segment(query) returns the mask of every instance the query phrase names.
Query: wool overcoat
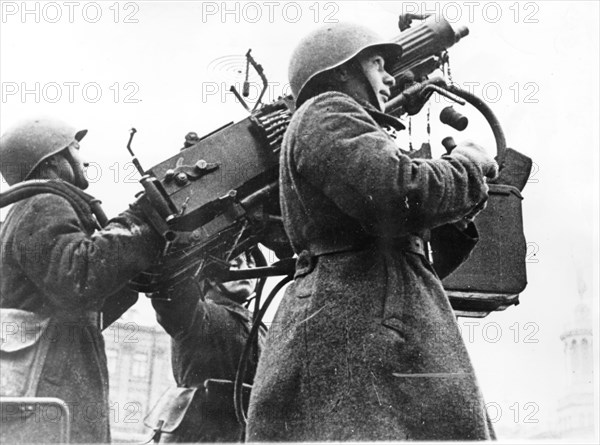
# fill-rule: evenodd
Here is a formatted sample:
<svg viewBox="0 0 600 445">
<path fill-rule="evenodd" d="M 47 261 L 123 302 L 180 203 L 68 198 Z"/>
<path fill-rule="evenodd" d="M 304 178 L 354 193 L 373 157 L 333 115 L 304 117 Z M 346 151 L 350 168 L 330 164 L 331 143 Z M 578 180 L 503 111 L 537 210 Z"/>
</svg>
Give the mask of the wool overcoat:
<svg viewBox="0 0 600 445">
<path fill-rule="evenodd" d="M 37 397 L 56 397 L 62 399 L 70 409 L 71 423 L 70 439 L 72 443 L 110 442 L 108 394 L 108 374 L 104 342 L 98 322 L 99 313 L 106 299 L 119 293 L 132 296 L 125 288 L 126 282 L 150 266 L 159 253 L 163 241 L 134 211 L 128 210 L 113 220 L 102 230 L 96 230 L 83 222 L 67 200 L 52 194 L 41 194 L 13 204 L 1 229 L 2 253 L 0 288 L 0 307 L 25 310 L 50 319 L 50 324 L 44 334 L 50 344 L 37 389 Z M 42 428 L 41 421 L 56 422 L 56 415 L 47 418 L 41 415 L 35 428 Z M 46 437 L 47 442 L 57 441 L 58 437 Z"/>
<path fill-rule="evenodd" d="M 155 299 L 153 303 L 160 324 L 172 338 L 171 345 L 171 358 L 174 377 L 178 387 L 199 388 L 204 392 L 204 382 L 208 379 L 213 379 L 235 381 L 238 364 L 252 327 L 252 315 L 246 308 L 214 289 L 210 289 L 201 300 L 197 286 L 182 286 L 174 291 L 170 301 Z M 243 441 L 244 429 L 238 422 L 233 411 L 233 392 L 225 401 L 230 409 L 220 410 L 215 406 L 204 406 L 197 412 L 188 413 L 189 420 L 180 428 L 175 431 L 171 440 L 181 442 L 236 442 Z M 252 384 L 260 351 L 264 343 L 266 328 L 260 327 L 257 347 L 248 362 L 244 383 Z M 199 405 L 209 405 L 215 403 L 214 397 L 206 392 L 206 397 L 202 396 Z"/>
<path fill-rule="evenodd" d="M 488 195 L 481 168 L 458 155 L 435 160 L 412 159 L 401 152 L 365 107 L 343 93 L 327 92 L 309 100 L 296 111 L 283 140 L 280 170 L 280 196 L 285 227 L 295 251 L 299 254 L 294 282 L 288 287 L 271 326 L 257 372 L 250 403 L 247 441 L 485 440 L 493 437 L 480 390 L 453 312 L 435 269 L 421 250 L 406 243 L 406 235 L 439 231 L 433 250 L 435 263 L 447 273 L 467 257 L 475 242 L 476 232 L 472 226 L 463 234 L 451 224 L 467 214 Z"/>
</svg>

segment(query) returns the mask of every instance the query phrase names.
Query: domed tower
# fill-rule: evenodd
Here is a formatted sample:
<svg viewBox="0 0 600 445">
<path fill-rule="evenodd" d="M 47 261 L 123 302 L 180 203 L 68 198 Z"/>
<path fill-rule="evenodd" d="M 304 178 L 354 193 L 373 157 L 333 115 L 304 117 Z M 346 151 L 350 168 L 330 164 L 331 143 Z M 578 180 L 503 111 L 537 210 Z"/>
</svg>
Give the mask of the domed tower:
<svg viewBox="0 0 600 445">
<path fill-rule="evenodd" d="M 566 378 L 565 393 L 558 403 L 558 433 L 562 438 L 585 439 L 594 438 L 594 392 L 593 377 L 594 371 L 593 354 L 592 304 L 590 298 L 585 297 L 585 292 L 580 290 L 580 295 L 571 321 L 567 323 L 561 337 L 564 347 Z"/>
</svg>

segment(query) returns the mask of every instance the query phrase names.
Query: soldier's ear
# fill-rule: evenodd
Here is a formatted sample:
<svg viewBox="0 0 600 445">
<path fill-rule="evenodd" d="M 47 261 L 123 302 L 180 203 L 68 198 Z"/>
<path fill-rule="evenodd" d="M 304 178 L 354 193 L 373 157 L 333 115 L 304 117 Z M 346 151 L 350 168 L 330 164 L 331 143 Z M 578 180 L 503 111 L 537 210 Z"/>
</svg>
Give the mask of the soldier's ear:
<svg viewBox="0 0 600 445">
<path fill-rule="evenodd" d="M 65 159 L 61 152 L 59 152 L 42 160 L 36 167 L 25 179 L 54 179 L 64 165 L 65 163 Z"/>
<path fill-rule="evenodd" d="M 350 68 L 349 70 L 350 67 L 345 64 L 342 65 L 338 67 L 337 67 L 332 70 L 332 75 L 335 81 L 341 83 L 345 83 L 349 81 L 352 75 Z"/>
<path fill-rule="evenodd" d="M 336 81 L 343 84 L 346 84 L 358 81 L 362 82 L 364 78 L 363 69 L 358 59 L 356 57 L 331 70 Z"/>
</svg>

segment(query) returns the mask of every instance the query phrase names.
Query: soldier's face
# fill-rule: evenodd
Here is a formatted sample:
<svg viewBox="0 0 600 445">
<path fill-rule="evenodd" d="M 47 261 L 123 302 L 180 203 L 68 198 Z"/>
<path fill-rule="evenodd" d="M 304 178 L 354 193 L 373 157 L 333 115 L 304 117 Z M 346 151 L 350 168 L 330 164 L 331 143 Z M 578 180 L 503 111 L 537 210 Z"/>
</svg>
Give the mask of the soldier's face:
<svg viewBox="0 0 600 445">
<path fill-rule="evenodd" d="M 256 286 L 256 279 L 247 279 L 245 280 L 239 280 L 222 283 L 222 285 L 225 289 L 236 297 L 236 302 L 238 299 L 242 302 L 244 301 L 253 293 Z M 243 254 L 234 259 L 230 263 L 232 269 L 247 269 L 255 267 L 254 260 Z"/>
<path fill-rule="evenodd" d="M 389 99 L 391 93 L 391 89 L 395 83 L 395 79 L 385 69 L 385 63 L 384 59 L 378 52 L 366 51 L 357 56 L 358 60 L 369 83 L 378 101 L 379 107 L 383 112 L 385 104 Z"/>
</svg>

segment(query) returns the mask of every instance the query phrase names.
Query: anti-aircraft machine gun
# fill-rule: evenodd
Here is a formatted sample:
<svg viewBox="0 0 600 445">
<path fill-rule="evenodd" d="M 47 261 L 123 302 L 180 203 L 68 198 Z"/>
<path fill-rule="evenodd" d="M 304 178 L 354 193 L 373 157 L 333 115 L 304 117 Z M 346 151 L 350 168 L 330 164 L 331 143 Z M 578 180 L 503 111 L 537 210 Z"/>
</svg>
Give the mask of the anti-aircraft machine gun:
<svg viewBox="0 0 600 445">
<path fill-rule="evenodd" d="M 239 122 L 228 124 L 203 137 L 190 140 L 188 148 L 145 171 L 134 155 L 133 162 L 142 176 L 140 181 L 144 188 L 143 200 L 154 224 L 164 236 L 167 246 L 160 264 L 138 277 L 131 287 L 150 294 L 161 288 L 199 277 L 223 281 L 291 274 L 293 269 L 292 253 L 282 228 L 278 199 L 278 167 L 281 142 L 294 109 L 293 99 L 288 97 L 263 105 L 261 99 L 269 85 L 262 67 L 247 51 L 247 69 L 252 66 L 263 81 L 263 90 L 251 111 L 242 97 L 232 86 L 234 93 L 251 115 Z M 491 110 L 482 99 L 457 87 L 450 78 L 448 49 L 468 35 L 468 28 L 455 29 L 442 17 L 406 14 L 399 17 L 400 34 L 391 40 L 403 46 L 403 57 L 390 71 L 397 81 L 390 100 L 386 105 L 386 112 L 399 117 L 418 115 L 435 93 L 461 105 L 468 104 L 478 110 L 488 122 L 496 141 L 500 175 L 490 186 L 490 199 L 487 207 L 477 218 L 480 241 L 469 260 L 443 281 L 457 315 L 480 317 L 518 303 L 518 295 L 526 286 L 525 266 L 526 244 L 523 236 L 520 193 L 527 182 L 532 164 L 529 158 L 507 147 L 501 126 Z M 254 249 L 259 267 L 249 271 L 229 271 L 228 261 L 259 243 L 273 249 L 282 261 L 268 266 L 258 249 Z M 59 193 L 50 185 L 25 181 L 0 194 L 0 207 L 36 193 Z M 464 130 L 468 124 L 467 117 L 446 106 L 439 119 L 457 130 Z M 91 203 L 100 222 L 107 220 L 93 199 Z M 414 155 L 430 158 L 430 148 L 425 146 Z M 448 152 L 455 146 L 450 137 L 441 141 Z M 121 306 L 108 318 L 115 319 L 126 308 Z M 128 148 L 132 156 L 131 143 L 136 130 L 132 130 Z M 246 83 L 242 93 L 248 93 Z M 414 19 L 421 22 L 411 26 Z"/>
<path fill-rule="evenodd" d="M 255 318 L 260 319 L 277 292 L 291 279 L 295 263 L 281 223 L 278 194 L 278 163 L 282 139 L 294 110 L 292 97 L 282 98 L 270 104 L 260 104 L 268 85 L 263 69 L 247 51 L 247 60 L 263 80 L 263 89 L 253 109 L 247 106 L 242 96 L 232 86 L 232 91 L 251 114 L 240 122 L 226 125 L 203 137 L 192 139 L 184 150 L 145 171 L 134 155 L 133 162 L 142 176 L 140 181 L 144 188 L 142 201 L 153 224 L 165 237 L 166 247 L 160 263 L 139 276 L 130 286 L 152 297 L 154 292 L 190 279 L 210 278 L 219 282 L 248 278 L 260 278 L 255 305 Z M 399 18 L 400 35 L 391 40 L 403 46 L 403 57 L 390 71 L 397 81 L 390 100 L 386 105 L 386 112 L 398 117 L 418 115 L 434 94 L 438 94 L 462 106 L 468 104 L 480 112 L 489 124 L 495 139 L 500 175 L 490 185 L 488 205 L 477 218 L 480 241 L 468 261 L 443 281 L 456 315 L 480 317 L 518 303 L 519 294 L 526 287 L 525 258 L 527 249 L 523 233 L 521 206 L 521 192 L 530 174 L 532 162 L 529 158 L 507 147 L 501 125 L 483 100 L 457 87 L 450 79 L 448 49 L 468 35 L 468 28 L 454 29 L 443 17 L 408 15 Z M 259 267 L 248 270 L 229 270 L 229 260 L 252 248 Z M 460 131 L 468 126 L 467 118 L 448 106 L 440 115 L 440 121 Z M 0 195 L 0 207 L 37 192 L 23 183 Z M 260 297 L 267 276 L 285 276 L 273 289 L 261 307 Z M 241 390 L 242 379 L 237 378 L 234 394 L 238 419 L 244 423 Z M 261 243 L 270 248 L 283 260 L 269 265 L 256 246 Z M 240 361 L 238 376 L 245 375 L 246 359 L 252 348 L 247 347 Z M 441 141 L 448 153 L 455 147 L 452 138 Z M 429 146 L 425 145 L 416 155 L 423 157 L 431 157 Z M 127 146 L 132 156 L 133 129 Z M 100 212 L 98 220 L 107 221 Z M 413 19 L 421 22 L 411 27 Z M 53 192 L 47 186 L 43 192 Z M 251 338 L 258 332 L 253 328 Z"/>
<path fill-rule="evenodd" d="M 293 98 L 282 98 L 271 104 L 260 106 L 260 100 L 268 85 L 262 68 L 252 57 L 249 51 L 247 55 L 248 66 L 252 65 L 263 81 L 263 90 L 249 117 L 237 123 L 225 126 L 207 135 L 176 155 L 143 173 L 142 180 L 154 219 L 167 240 L 168 246 L 158 273 L 149 272 L 136 283 L 140 290 L 151 292 L 158 286 L 171 286 L 182 280 L 200 277 L 225 281 L 246 278 L 260 278 L 255 305 L 255 316 L 259 321 L 277 292 L 292 278 L 294 262 L 285 246 L 278 201 L 278 160 L 283 136 L 294 110 Z M 431 16 L 404 15 L 399 18 L 400 35 L 392 40 L 403 46 L 403 57 L 390 71 L 397 81 L 385 111 L 398 117 L 417 115 L 435 93 L 462 106 L 468 104 L 480 112 L 488 123 L 495 138 L 500 175 L 490 186 L 488 206 L 477 218 L 480 241 L 469 260 L 442 282 L 458 316 L 480 317 L 518 303 L 518 295 L 526 286 L 525 264 L 526 246 L 523 230 L 520 193 L 528 179 L 532 164 L 529 158 L 507 147 L 502 128 L 491 109 L 478 97 L 457 87 L 450 79 L 448 49 L 469 34 L 467 28 L 454 29 L 446 20 Z M 257 249 L 259 267 L 251 270 L 229 271 L 228 260 L 260 242 L 276 251 L 278 256 L 285 259 L 268 266 Z M 245 423 L 242 395 L 242 381 L 252 340 L 257 334 L 259 323 L 255 323 L 239 365 L 234 390 L 236 414 L 240 423 Z M 439 115 L 442 122 L 460 131 L 467 127 L 468 119 L 449 106 Z M 261 307 L 259 299 L 267 276 L 285 275 L 273 289 Z M 448 153 L 456 146 L 451 138 L 446 138 L 441 142 Z M 425 143 L 418 156 L 431 157 L 430 149 Z M 232 87 L 237 98 L 250 111 L 241 95 Z M 421 20 L 416 26 L 410 27 L 412 20 Z M 434 72 L 442 72 L 443 76 L 434 76 Z"/>
<path fill-rule="evenodd" d="M 292 274 L 293 262 L 289 257 L 270 266 L 260 257 L 258 268 L 248 271 L 228 271 L 228 261 L 259 242 L 276 250 L 280 259 L 293 253 L 286 246 L 278 204 L 278 161 L 282 139 L 294 109 L 292 98 L 282 98 L 273 103 L 261 106 L 260 100 L 268 85 L 262 68 L 247 51 L 248 68 L 251 64 L 263 80 L 263 90 L 249 117 L 235 124 L 229 124 L 199 139 L 176 155 L 144 172 L 135 158 L 153 220 L 166 239 L 167 245 L 162 263 L 136 280 L 135 287 L 150 294 L 162 286 L 171 286 L 191 277 L 209 277 L 221 281 Z M 407 15 L 399 17 L 400 34 L 392 40 L 403 47 L 403 58 L 390 70 L 396 79 L 396 85 L 385 111 L 396 116 L 417 115 L 435 93 L 461 105 L 469 104 L 482 113 L 489 124 L 496 141 L 500 175 L 490 187 L 490 198 L 487 209 L 477 218 L 481 241 L 469 260 L 443 282 L 458 315 L 480 317 L 518 303 L 518 295 L 526 285 L 525 270 L 526 243 L 523 237 L 520 195 L 530 173 L 531 160 L 506 146 L 505 137 L 499 122 L 484 101 L 454 85 L 448 78 L 448 49 L 469 34 L 466 27 L 455 29 L 442 17 Z M 460 131 L 467 126 L 467 118 L 448 106 L 439 117 L 443 122 Z M 442 141 L 448 153 L 455 146 L 450 137 Z M 241 95 L 232 87 L 240 102 L 250 111 Z M 431 154 L 425 149 L 419 156 L 427 157 Z M 411 26 L 412 20 L 421 20 L 416 26 Z M 443 72 L 444 76 L 432 76 L 436 72 Z"/>
</svg>

